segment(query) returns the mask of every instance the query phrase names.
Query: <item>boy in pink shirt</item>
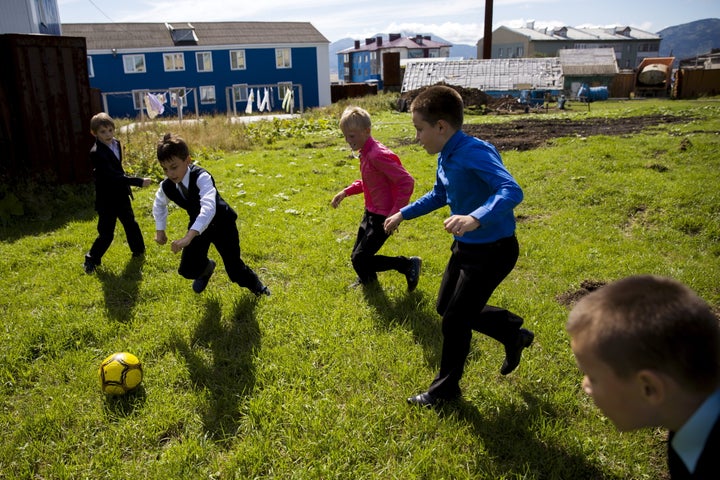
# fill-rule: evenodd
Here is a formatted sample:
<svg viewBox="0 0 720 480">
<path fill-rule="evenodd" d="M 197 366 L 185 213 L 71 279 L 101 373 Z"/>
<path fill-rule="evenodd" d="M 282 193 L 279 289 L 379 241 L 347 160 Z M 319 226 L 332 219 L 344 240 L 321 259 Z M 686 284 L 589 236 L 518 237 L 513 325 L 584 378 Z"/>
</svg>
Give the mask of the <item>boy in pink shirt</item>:
<svg viewBox="0 0 720 480">
<path fill-rule="evenodd" d="M 417 287 L 421 268 L 421 259 L 415 256 L 411 257 L 398 256 L 394 257 L 376 255 L 389 236 L 383 226 L 386 218 L 408 204 L 414 188 L 414 179 L 403 166 L 398 156 L 371 136 L 371 118 L 367 111 L 359 107 L 348 107 L 343 113 L 340 120 L 340 127 L 347 142 L 353 151 L 359 151 L 361 179 L 357 180 L 334 196 L 330 205 L 336 209 L 345 197 L 362 193 L 365 201 L 365 211 L 358 232 L 351 256 L 352 265 L 359 277 L 353 286 L 374 284 L 377 280 L 377 272 L 396 270 L 406 276 L 408 291 L 412 291 Z"/>
</svg>

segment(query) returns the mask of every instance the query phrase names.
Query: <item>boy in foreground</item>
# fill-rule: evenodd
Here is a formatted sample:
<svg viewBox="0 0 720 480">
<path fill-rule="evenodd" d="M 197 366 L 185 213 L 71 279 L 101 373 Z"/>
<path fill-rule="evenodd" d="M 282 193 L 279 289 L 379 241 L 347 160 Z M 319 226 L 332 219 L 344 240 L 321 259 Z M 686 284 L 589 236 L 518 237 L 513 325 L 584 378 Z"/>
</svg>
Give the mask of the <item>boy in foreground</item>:
<svg viewBox="0 0 720 480">
<path fill-rule="evenodd" d="M 440 370 L 427 391 L 407 399 L 410 404 L 429 407 L 441 401 L 457 398 L 461 393 L 459 384 L 470 349 L 473 330 L 486 334 L 504 345 L 505 358 L 500 370 L 501 375 L 508 375 L 519 365 L 522 350 L 533 343 L 534 333 L 521 328 L 523 319 L 509 311 L 487 305 L 492 293 L 515 266 L 519 253 L 513 209 L 523 200 L 522 190 L 504 166 L 495 146 L 461 132 L 463 117 L 463 100 L 454 89 L 444 86 L 433 86 L 421 92 L 411 104 L 412 120 L 416 130 L 416 138 L 429 154 L 439 154 L 435 185 L 431 191 L 387 219 L 384 225 L 388 233 L 393 232 L 403 220 L 416 218 L 448 205 L 451 215 L 444 220 L 444 230 L 453 236 L 452 253 L 441 282 L 436 308 L 442 319 L 443 343 Z"/>
<path fill-rule="evenodd" d="M 647 427 L 661 427 L 669 429 L 668 462 L 671 479 L 720 479 L 720 324 L 708 305 L 686 286 L 669 278 L 645 275 L 629 277 L 604 286 L 582 298 L 571 311 L 566 327 L 571 339 L 571 346 L 578 365 L 583 374 L 582 388 L 621 432 Z"/>
<path fill-rule="evenodd" d="M 90 124 L 91 132 L 97 138 L 90 152 L 90 157 L 94 172 L 96 193 L 95 208 L 98 214 L 97 236 L 90 250 L 85 256 L 83 267 L 86 274 L 92 274 L 101 263 L 102 258 L 112 243 L 117 220 L 121 221 L 133 257 L 141 257 L 145 251 L 144 239 L 134 215 L 131 203 L 132 195 L 131 186 L 146 187 L 150 185 L 152 179 L 127 176 L 122 165 L 122 150 L 120 142 L 114 137 L 115 125 L 113 119 L 105 113 L 99 113 L 92 117 Z"/>
<path fill-rule="evenodd" d="M 169 199 L 188 212 L 189 220 L 188 229 L 183 238 L 171 242 L 172 253 L 182 252 L 178 273 L 184 277 L 193 280 L 192 288 L 197 293 L 204 291 L 217 264 L 207 256 L 211 242 L 222 257 L 226 271 L 231 281 L 250 290 L 257 296 L 270 295 L 270 291 L 259 279 L 253 270 L 244 263 L 240 255 L 239 235 L 236 224 L 237 214 L 222 198 L 216 189 L 213 177 L 204 169 L 192 164 L 189 148 L 184 140 L 178 136 L 168 133 L 157 145 L 157 158 L 167 177 L 162 183 L 155 196 L 153 211 L 156 227 L 155 241 L 162 246 L 167 242 L 166 229 Z"/>
<path fill-rule="evenodd" d="M 352 265 L 359 277 L 353 286 L 362 285 L 367 286 L 377 282 L 377 272 L 393 270 L 403 273 L 406 277 L 408 291 L 412 292 L 417 286 L 421 268 L 421 261 L 419 257 L 390 256 L 376 255 L 389 236 L 385 231 L 383 226 L 387 216 L 395 213 L 409 202 L 414 186 L 414 179 L 403 166 L 398 156 L 371 136 L 371 117 L 367 111 L 359 107 L 347 107 L 340 118 L 340 127 L 347 142 L 353 151 L 359 151 L 361 178 L 336 194 L 330 204 L 336 209 L 345 197 L 362 193 L 365 201 L 365 211 L 358 232 L 351 256 Z"/>
</svg>

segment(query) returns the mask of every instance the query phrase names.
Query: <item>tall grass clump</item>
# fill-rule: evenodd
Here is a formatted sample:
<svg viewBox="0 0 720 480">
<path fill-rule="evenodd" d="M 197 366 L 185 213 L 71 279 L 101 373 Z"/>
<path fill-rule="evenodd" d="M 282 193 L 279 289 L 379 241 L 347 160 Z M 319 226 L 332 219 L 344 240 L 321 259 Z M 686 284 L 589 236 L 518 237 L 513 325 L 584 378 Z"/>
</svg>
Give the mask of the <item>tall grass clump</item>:
<svg viewBox="0 0 720 480">
<path fill-rule="evenodd" d="M 292 121 L 241 126 L 219 117 L 192 125 L 149 125 L 119 134 L 126 148 L 127 170 L 161 176 L 154 157 L 154 144 L 169 129 L 188 139 L 195 160 L 212 173 L 223 198 L 237 210 L 243 259 L 258 273 L 274 294 L 261 300 L 230 282 L 214 249 L 209 254 L 219 265 L 206 291 L 197 296 L 177 271 L 179 256 L 152 242 L 155 228 L 151 210 L 155 188 L 135 189 L 133 206 L 148 247 L 145 258 L 132 258 L 120 228 L 96 275 L 83 274 L 82 259 L 96 235 L 92 188 L 58 196 L 51 218 L 20 217 L 0 228 L 0 308 L 5 318 L 0 333 L 0 478 L 299 479 L 666 479 L 665 432 L 656 429 L 620 434 L 583 393 L 564 329 L 569 307 L 588 287 L 636 273 L 667 274 L 689 285 L 718 310 L 720 303 L 720 195 L 712 188 L 720 179 L 720 103 L 716 100 L 601 102 L 564 113 L 567 120 L 597 116 L 616 118 L 662 112 L 687 115 L 688 122 L 657 126 L 628 136 L 563 137 L 535 150 L 503 152 L 503 160 L 525 191 L 525 201 L 516 209 L 521 255 L 517 266 L 490 301 L 520 314 L 537 338 L 515 373 L 501 377 L 502 346 L 476 334 L 462 383 L 463 399 L 434 410 L 410 408 L 404 399 L 426 388 L 439 365 L 442 334 L 434 303 L 451 243 L 441 226 L 446 209 L 403 224 L 382 249 L 389 255 L 422 255 L 424 269 L 417 290 L 407 294 L 404 276 L 389 272 L 380 275 L 380 289 L 368 291 L 347 288 L 355 278 L 349 258 L 364 205 L 360 197 L 350 197 L 336 210 L 329 205 L 334 193 L 359 177 L 358 166 L 336 125 L 344 104 L 311 111 Z M 394 111 L 392 96 L 348 100 L 366 108 L 373 114 L 373 135 L 398 153 L 416 181 L 415 199 L 433 186 L 436 162 L 416 144 L 409 114 Z M 98 386 L 97 369 L 103 358 L 116 351 L 130 351 L 142 360 L 146 376 L 139 390 L 122 398 L 105 397 Z M 185 212 L 172 209 L 167 230 L 170 239 L 180 238 L 188 228 Z M 507 119 L 468 115 L 468 123 L 498 123 Z"/>
</svg>

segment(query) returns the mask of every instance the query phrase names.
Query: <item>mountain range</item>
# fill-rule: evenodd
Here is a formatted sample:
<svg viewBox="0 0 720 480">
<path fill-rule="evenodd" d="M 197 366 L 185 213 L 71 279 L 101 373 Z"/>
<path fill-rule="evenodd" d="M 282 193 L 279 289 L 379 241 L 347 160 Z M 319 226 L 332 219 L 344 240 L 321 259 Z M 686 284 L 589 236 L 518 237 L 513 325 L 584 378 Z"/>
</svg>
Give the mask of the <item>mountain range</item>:
<svg viewBox="0 0 720 480">
<path fill-rule="evenodd" d="M 720 48 L 720 19 L 716 18 L 710 18 L 670 27 L 668 27 L 656 33 L 662 37 L 660 48 L 660 56 L 668 57 L 671 56 L 675 57 L 675 66 L 677 66 L 679 60 L 694 57 L 699 54 L 709 53 L 713 48 L 716 49 Z"/>
<path fill-rule="evenodd" d="M 664 57 L 673 55 L 676 59 L 675 66 L 679 60 L 710 52 L 714 48 L 720 48 L 720 18 L 708 18 L 674 26 L 668 27 L 656 33 L 662 37 L 659 56 Z M 338 71 L 337 53 L 354 45 L 355 38 L 344 38 L 329 44 L 329 62 L 331 76 L 337 75 Z M 420 33 L 429 36 L 436 41 L 452 44 L 450 56 L 468 59 L 477 57 L 477 49 L 476 45 L 455 44 L 430 33 Z M 415 36 L 417 32 L 399 32 L 403 37 Z M 385 42 L 388 38 L 388 34 L 375 34 L 373 38 L 381 36 Z"/>
</svg>

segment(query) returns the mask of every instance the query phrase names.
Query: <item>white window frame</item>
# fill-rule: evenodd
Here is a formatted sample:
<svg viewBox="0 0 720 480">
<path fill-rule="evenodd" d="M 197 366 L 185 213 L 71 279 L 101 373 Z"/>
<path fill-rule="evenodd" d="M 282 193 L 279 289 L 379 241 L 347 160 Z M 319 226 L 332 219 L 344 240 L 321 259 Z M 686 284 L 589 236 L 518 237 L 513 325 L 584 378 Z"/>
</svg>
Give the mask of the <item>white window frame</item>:
<svg viewBox="0 0 720 480">
<path fill-rule="evenodd" d="M 127 54 L 122 56 L 123 58 L 124 73 L 128 74 L 141 73 L 146 73 L 147 71 L 145 59 L 145 54 Z"/>
<path fill-rule="evenodd" d="M 203 52 L 195 52 L 197 71 L 200 72 L 213 72 L 213 67 L 212 52 L 205 51 Z"/>
<path fill-rule="evenodd" d="M 283 69 L 292 68 L 292 53 L 291 48 L 285 47 L 280 48 L 275 48 L 275 52 L 276 66 L 277 69 Z"/>
<path fill-rule="evenodd" d="M 291 82 L 278 82 L 277 85 L 278 98 L 279 100 L 283 100 L 288 89 L 292 90 L 293 88 L 293 83 Z"/>
<path fill-rule="evenodd" d="M 215 104 L 217 101 L 215 91 L 215 85 L 211 85 L 207 86 L 199 86 L 200 102 L 202 104 Z M 209 91 L 211 94 L 211 99 L 207 99 Z"/>
<path fill-rule="evenodd" d="M 145 104 L 144 99 L 146 95 L 151 92 L 148 90 L 132 90 L 133 104 L 133 108 L 136 110 L 141 110 L 145 108 Z"/>
<path fill-rule="evenodd" d="M 169 93 L 170 101 L 170 106 L 173 108 L 177 108 L 178 105 L 172 105 L 172 94 L 176 92 L 176 97 L 180 99 L 182 107 L 187 107 L 188 103 L 187 100 L 188 92 L 185 87 L 173 87 L 168 89 Z M 179 94 L 181 92 L 185 94 L 181 96 Z"/>
<path fill-rule="evenodd" d="M 232 50 L 229 52 L 230 60 L 230 66 L 231 70 L 246 70 L 247 67 L 246 54 L 244 49 L 240 50 Z M 235 66 L 232 64 L 235 63 Z M 240 59 L 242 60 L 240 63 Z"/>
<path fill-rule="evenodd" d="M 185 69 L 184 52 L 175 52 L 173 53 L 163 53 L 163 66 L 165 72 L 184 71 Z"/>
<path fill-rule="evenodd" d="M 95 77 L 94 72 L 93 60 L 91 56 L 87 56 L 87 61 L 88 77 L 91 78 Z"/>
<path fill-rule="evenodd" d="M 244 83 L 242 84 L 233 84 L 232 86 L 233 98 L 234 102 L 242 102 L 248 100 L 248 94 L 249 90 L 248 88 L 248 84 Z"/>
</svg>

